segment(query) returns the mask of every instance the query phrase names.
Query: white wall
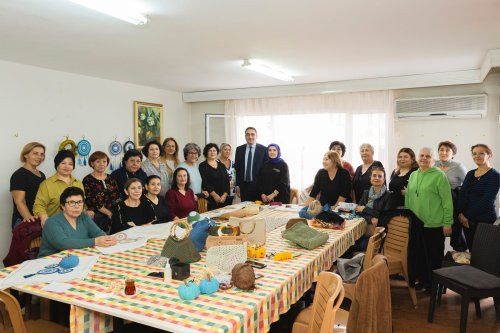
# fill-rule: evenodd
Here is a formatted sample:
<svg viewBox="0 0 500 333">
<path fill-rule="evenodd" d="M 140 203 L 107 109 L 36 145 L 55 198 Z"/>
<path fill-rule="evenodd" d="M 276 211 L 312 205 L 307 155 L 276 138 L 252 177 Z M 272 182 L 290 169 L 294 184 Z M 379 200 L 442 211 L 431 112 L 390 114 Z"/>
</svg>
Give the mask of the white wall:
<svg viewBox="0 0 500 333">
<path fill-rule="evenodd" d="M 194 103 L 190 103 L 192 112 L 192 134 L 193 142 L 199 144 L 202 149 L 205 144 L 205 114 L 224 114 L 225 101 L 212 101 L 210 102 Z M 225 137 L 224 128 L 224 121 L 220 122 L 216 122 L 217 126 L 215 128 L 211 128 L 211 132 L 216 133 L 222 133 L 222 136 L 216 136 L 219 137 Z M 223 142 L 213 142 L 219 144 Z"/>
<path fill-rule="evenodd" d="M 0 211 L 0 259 L 4 258 L 10 244 L 11 234 L 11 226 L 12 202 L 9 190 L 9 177 L 20 165 L 18 157 L 23 146 L 29 141 L 39 141 L 47 146 L 46 159 L 40 169 L 48 176 L 54 173 L 53 158 L 61 141 L 68 135 L 77 142 L 84 135 L 91 142 L 93 151 L 98 150 L 108 152 L 108 145 L 116 137 L 122 143 L 131 137 L 133 141 L 133 100 L 164 104 L 164 135 L 175 137 L 181 146 L 191 140 L 191 105 L 182 102 L 182 94 L 164 90 L 61 72 L 7 62 L 0 61 L 0 106 L 2 118 L 0 125 L 0 141 L 3 145 L 3 162 L 0 166 L 1 174 L 5 176 L 0 185 L 0 201 L 3 207 Z M 77 178 L 81 179 L 92 170 L 88 167 L 77 166 L 74 173 Z"/>
<path fill-rule="evenodd" d="M 452 120 L 448 119 L 436 120 L 425 120 L 395 121 L 395 127 L 394 146 L 396 150 L 402 147 L 410 147 L 416 151 L 421 147 L 426 146 L 435 148 L 440 141 L 449 140 L 455 143 L 459 149 L 455 159 L 464 163 L 468 169 L 474 168 L 474 164 L 470 156 L 470 146 L 476 143 L 487 143 L 496 155 L 492 161 L 495 168 L 500 169 L 500 127 L 499 123 L 500 109 L 500 74 L 490 74 L 482 84 L 462 85 L 424 88 L 406 89 L 395 91 L 395 98 L 410 98 L 488 93 L 488 106 L 487 117 L 483 119 L 466 119 Z M 193 124 L 204 126 L 204 113 L 224 114 L 224 101 L 202 102 L 192 103 Z M 204 133 L 193 133 L 193 137 L 200 142 L 204 142 Z"/>
<path fill-rule="evenodd" d="M 500 107 L 500 74 L 490 74 L 482 84 L 452 86 L 399 90 L 395 92 L 395 98 L 410 98 L 459 95 L 487 93 L 488 97 L 487 101 L 488 105 L 487 116 L 483 119 L 464 119 L 412 120 L 396 121 L 395 128 L 395 143 L 398 148 L 408 146 L 416 151 L 421 147 L 427 146 L 437 149 L 437 145 L 440 141 L 449 140 L 457 146 L 458 151 L 455 159 L 465 164 L 468 170 L 475 167 L 470 154 L 470 148 L 473 144 L 484 143 L 489 145 L 495 155 L 492 162 L 496 169 L 500 169 L 500 127 L 499 123 Z"/>
</svg>

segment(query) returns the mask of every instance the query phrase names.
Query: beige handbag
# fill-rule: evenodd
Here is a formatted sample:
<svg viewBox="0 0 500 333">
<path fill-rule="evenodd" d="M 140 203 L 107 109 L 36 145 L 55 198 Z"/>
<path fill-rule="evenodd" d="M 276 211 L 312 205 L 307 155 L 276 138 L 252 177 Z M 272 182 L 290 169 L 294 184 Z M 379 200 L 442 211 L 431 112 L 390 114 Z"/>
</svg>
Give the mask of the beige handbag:
<svg viewBox="0 0 500 333">
<path fill-rule="evenodd" d="M 246 236 L 247 238 L 248 245 L 264 245 L 266 242 L 266 221 L 261 218 L 239 218 L 231 217 L 229 220 L 229 225 L 239 228 L 240 234 Z"/>
<path fill-rule="evenodd" d="M 222 229 L 226 226 L 219 226 L 219 236 L 213 236 L 209 235 L 206 242 L 206 248 L 207 250 L 215 246 L 236 245 L 240 245 L 246 243 L 247 239 L 246 235 L 241 235 L 237 236 L 237 229 L 233 226 L 229 226 L 234 229 L 232 234 L 228 235 L 222 233 Z"/>
<path fill-rule="evenodd" d="M 238 217 L 240 218 L 245 217 L 248 215 L 246 210 L 243 208 L 231 212 L 225 213 L 220 215 L 219 218 L 224 219 L 228 219 L 231 217 Z"/>
</svg>

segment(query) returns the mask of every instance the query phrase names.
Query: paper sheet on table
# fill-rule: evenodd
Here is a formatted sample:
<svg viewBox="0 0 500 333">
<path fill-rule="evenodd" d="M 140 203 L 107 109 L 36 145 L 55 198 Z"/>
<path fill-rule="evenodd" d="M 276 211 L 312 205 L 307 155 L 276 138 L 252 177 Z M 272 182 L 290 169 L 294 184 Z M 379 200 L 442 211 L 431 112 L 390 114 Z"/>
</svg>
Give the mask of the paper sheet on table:
<svg viewBox="0 0 500 333">
<path fill-rule="evenodd" d="M 138 236 L 137 234 L 133 233 L 129 236 L 130 232 L 123 231 L 112 235 L 117 238 L 118 241 L 116 245 L 108 247 L 103 247 L 95 246 L 99 251 L 104 254 L 112 254 L 126 251 L 135 249 L 145 245 L 147 242 L 148 238 L 142 235 Z"/>
<path fill-rule="evenodd" d="M 79 279 L 84 279 L 90 271 L 92 267 L 99 258 L 96 256 L 79 256 L 79 264 L 72 271 L 65 273 L 59 273 L 56 271 L 50 274 L 38 274 L 25 278 L 25 276 L 39 272 L 47 266 L 58 264 L 62 258 L 44 258 L 25 261 L 15 270 L 0 281 L 0 289 L 7 288 L 16 285 L 26 285 L 53 282 L 61 282 Z"/>
<path fill-rule="evenodd" d="M 41 289 L 44 291 L 57 292 L 64 292 L 68 290 L 74 286 L 71 285 L 66 283 L 60 282 L 51 282 Z"/>
<path fill-rule="evenodd" d="M 133 227 L 124 231 L 128 236 L 129 238 L 133 238 L 146 237 L 146 239 L 156 238 L 159 239 L 164 239 L 168 238 L 172 222 L 156 224 L 146 225 Z"/>
</svg>

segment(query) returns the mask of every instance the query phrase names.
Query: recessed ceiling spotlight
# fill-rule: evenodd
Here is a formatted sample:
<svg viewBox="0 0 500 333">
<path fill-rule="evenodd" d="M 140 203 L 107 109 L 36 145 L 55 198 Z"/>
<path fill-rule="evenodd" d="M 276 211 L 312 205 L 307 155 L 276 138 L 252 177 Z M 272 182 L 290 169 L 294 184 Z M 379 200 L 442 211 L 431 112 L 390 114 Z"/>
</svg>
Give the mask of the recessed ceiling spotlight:
<svg viewBox="0 0 500 333">
<path fill-rule="evenodd" d="M 254 60 L 244 60 L 242 66 L 243 67 L 262 74 L 287 82 L 293 82 L 294 78 L 291 76 L 279 70 L 275 69 L 263 64 L 259 63 Z"/>
<path fill-rule="evenodd" d="M 116 0 L 68 0 L 77 4 L 102 13 L 122 20 L 132 24 L 139 25 L 143 25 L 147 23 L 148 19 L 144 16 L 138 13 L 136 9 L 132 8 L 131 4 L 124 1 Z"/>
</svg>

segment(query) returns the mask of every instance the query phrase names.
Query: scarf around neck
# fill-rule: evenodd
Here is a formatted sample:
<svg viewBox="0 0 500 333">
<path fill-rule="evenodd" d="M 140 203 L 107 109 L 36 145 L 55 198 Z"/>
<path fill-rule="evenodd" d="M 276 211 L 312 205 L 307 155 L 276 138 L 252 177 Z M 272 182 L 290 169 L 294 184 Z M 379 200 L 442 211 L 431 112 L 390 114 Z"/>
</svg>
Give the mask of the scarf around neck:
<svg viewBox="0 0 500 333">
<path fill-rule="evenodd" d="M 386 187 L 387 186 L 383 185 L 382 186 L 378 192 L 376 193 L 375 193 L 373 185 L 372 187 L 371 185 L 368 196 L 368 201 L 366 205 L 368 207 L 373 209 L 374 201 L 375 201 L 381 197 L 383 196 L 386 191 Z"/>
</svg>

